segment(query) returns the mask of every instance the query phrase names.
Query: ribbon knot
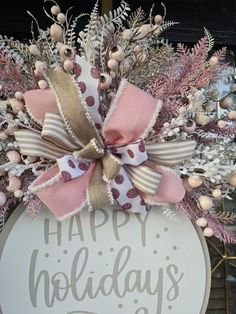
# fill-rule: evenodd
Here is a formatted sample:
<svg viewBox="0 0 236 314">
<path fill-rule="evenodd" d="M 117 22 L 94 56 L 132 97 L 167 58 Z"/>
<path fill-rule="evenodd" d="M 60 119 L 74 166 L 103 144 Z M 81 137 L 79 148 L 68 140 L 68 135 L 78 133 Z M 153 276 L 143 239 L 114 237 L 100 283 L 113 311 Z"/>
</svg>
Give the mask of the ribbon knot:
<svg viewBox="0 0 236 314">
<path fill-rule="evenodd" d="M 91 210 L 105 207 L 116 202 L 124 210 L 141 213 L 147 212 L 146 203 L 169 202 L 174 204 L 183 198 L 185 191 L 180 177 L 168 168 L 186 159 L 190 158 L 195 147 L 195 141 L 170 142 L 149 144 L 144 142 L 146 137 L 156 122 L 162 102 L 153 98 L 138 88 L 124 80 L 120 84 L 117 94 L 111 104 L 110 109 L 99 133 L 98 128 L 102 123 L 99 111 L 98 78 L 93 67 L 80 57 L 76 57 L 76 61 L 80 64 L 81 74 L 77 83 L 72 76 L 60 71 L 47 71 L 46 76 L 51 89 L 47 91 L 40 90 L 30 91 L 24 94 L 25 103 L 29 113 L 33 119 L 42 125 L 42 134 L 29 130 L 20 130 L 15 132 L 15 137 L 22 154 L 42 157 L 55 161 L 55 164 L 32 184 L 31 189 L 60 220 L 79 211 L 87 204 Z M 79 80 L 89 81 L 89 88 L 82 94 L 78 86 Z"/>
<path fill-rule="evenodd" d="M 57 163 L 59 167 L 60 172 L 65 182 L 66 181 L 82 176 L 88 169 L 91 162 L 96 162 L 101 161 L 103 175 L 102 176 L 103 180 L 107 183 L 115 179 L 115 177 L 119 174 L 121 166 L 128 165 L 137 166 L 145 162 L 148 158 L 143 140 L 138 140 L 137 142 L 123 145 L 107 145 L 102 148 L 94 138 L 84 147 L 80 150 L 76 151 L 71 155 L 66 155 L 61 158 L 57 159 Z"/>
<path fill-rule="evenodd" d="M 101 161 L 103 176 L 104 181 L 107 182 L 114 179 L 118 174 L 122 163 L 120 159 L 102 147 L 97 143 L 96 139 L 92 139 L 85 147 L 80 150 L 74 151 L 72 155 L 66 155 L 61 158 L 57 159 L 57 163 L 59 167 L 61 173 L 69 173 L 70 175 L 64 176 L 64 180 L 67 181 L 74 178 L 79 177 L 84 174 L 85 171 L 87 171 L 91 162 L 97 162 Z"/>
<path fill-rule="evenodd" d="M 90 140 L 90 141 L 85 147 L 79 150 L 73 152 L 73 156 L 77 159 L 93 160 L 99 159 L 100 158 L 104 156 L 105 152 L 103 147 L 101 147 L 95 138 L 94 138 Z"/>
</svg>

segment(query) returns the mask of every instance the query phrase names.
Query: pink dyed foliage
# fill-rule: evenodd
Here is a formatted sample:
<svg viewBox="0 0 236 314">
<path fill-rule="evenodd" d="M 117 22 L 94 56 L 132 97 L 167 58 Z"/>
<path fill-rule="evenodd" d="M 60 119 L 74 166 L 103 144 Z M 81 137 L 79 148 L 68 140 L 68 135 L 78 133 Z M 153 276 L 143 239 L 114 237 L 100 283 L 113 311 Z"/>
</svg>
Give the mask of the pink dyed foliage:
<svg viewBox="0 0 236 314">
<path fill-rule="evenodd" d="M 197 128 L 195 134 L 194 132 L 194 137 L 199 143 L 203 143 L 208 144 L 217 140 L 223 140 L 227 138 L 231 138 L 231 139 L 235 138 L 236 134 L 236 121 L 231 120 L 226 117 L 216 120 L 215 120 L 205 125 L 206 126 L 201 126 Z M 217 124 L 219 120 L 223 120 L 230 123 L 230 125 L 225 128 L 219 128 Z M 217 135 L 217 139 L 213 136 L 210 135 Z"/>
<path fill-rule="evenodd" d="M 205 216 L 208 222 L 208 227 L 210 227 L 214 232 L 215 237 L 216 237 L 225 243 L 236 243 L 236 236 L 231 230 L 227 229 L 227 225 L 231 224 L 236 221 L 236 217 L 234 213 L 227 215 L 227 212 L 222 212 L 220 213 L 206 213 Z"/>
<path fill-rule="evenodd" d="M 182 44 L 177 44 L 177 51 L 175 57 L 169 64 L 169 67 L 166 73 L 161 73 L 155 77 L 152 84 L 147 88 L 147 92 L 151 94 L 154 98 L 159 98 L 163 100 L 163 106 L 160 113 L 160 118 L 158 118 L 157 125 L 155 129 L 156 133 L 159 133 L 164 123 L 169 121 L 171 117 L 178 115 L 178 109 L 182 106 L 187 105 L 188 101 L 187 97 L 194 88 L 203 88 L 208 86 L 211 81 L 214 81 L 217 77 L 226 67 L 224 60 L 226 49 L 224 48 L 215 53 L 219 60 L 219 62 L 214 68 L 210 67 L 208 62 L 209 54 L 208 39 L 204 36 L 191 50 Z"/>
<path fill-rule="evenodd" d="M 196 189 L 190 193 L 186 192 L 184 199 L 175 206 L 181 213 L 187 217 L 192 220 L 196 220 L 202 217 L 206 218 L 208 225 L 214 232 L 214 236 L 225 243 L 236 243 L 236 235 L 228 229 L 227 230 L 227 225 L 232 224 L 236 221 L 236 213 L 220 212 L 218 213 L 210 211 L 211 212 L 203 212 L 198 206 L 197 202 L 199 195 L 210 195 L 210 189 L 207 193 L 207 187 L 201 187 Z M 215 200 L 215 205 L 220 205 L 220 203 Z"/>
<path fill-rule="evenodd" d="M 34 195 L 32 199 L 29 202 L 26 207 L 26 213 L 33 219 L 37 217 L 41 209 L 41 208 L 45 207 L 44 205 L 39 198 L 35 195 Z"/>
<path fill-rule="evenodd" d="M 224 49 L 218 52 L 219 58 L 219 64 L 212 68 L 209 65 L 208 60 L 208 41 L 207 37 L 203 37 L 191 50 L 181 43 L 177 44 L 177 51 L 176 58 L 171 61 L 169 69 L 166 74 L 162 74 L 156 77 L 153 83 L 149 88 L 149 92 L 155 97 L 165 99 L 170 96 L 179 95 L 182 97 L 186 96 L 192 88 L 198 88 L 207 87 L 211 80 L 212 80 L 227 66 L 223 62 L 223 58 L 225 54 L 225 50 Z"/>
<path fill-rule="evenodd" d="M 3 87 L 5 91 L 7 91 L 9 96 L 13 96 L 16 91 L 18 91 L 25 92 L 25 91 L 30 89 L 37 88 L 36 81 L 32 80 L 32 76 L 30 76 L 29 80 L 28 78 L 22 67 L 22 64 L 13 59 L 12 56 L 3 49 L 0 49 L 0 78 L 1 84 Z"/>
<path fill-rule="evenodd" d="M 12 211 L 13 211 L 17 204 L 17 200 L 12 193 L 7 191 L 6 189 L 7 185 L 7 178 L 4 176 L 3 175 L 0 179 L 0 191 L 1 191 L 6 194 L 7 201 L 6 202 L 4 205 L 5 206 L 0 207 L 0 231 L 1 231 L 7 219 Z"/>
</svg>

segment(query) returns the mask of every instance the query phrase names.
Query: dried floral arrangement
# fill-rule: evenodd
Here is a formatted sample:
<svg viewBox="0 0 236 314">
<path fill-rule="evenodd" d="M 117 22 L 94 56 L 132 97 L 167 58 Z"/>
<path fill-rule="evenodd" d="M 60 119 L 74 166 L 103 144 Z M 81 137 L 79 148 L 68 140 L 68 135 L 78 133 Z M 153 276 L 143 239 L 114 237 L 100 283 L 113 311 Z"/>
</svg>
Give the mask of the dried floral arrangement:
<svg viewBox="0 0 236 314">
<path fill-rule="evenodd" d="M 156 16 L 154 5 L 147 16 L 141 8 L 132 13 L 128 4 L 122 0 L 117 9 L 107 15 L 100 16 L 97 1 L 91 14 L 70 15 L 70 9 L 64 15 L 56 1 L 52 1 L 52 7 L 44 12 L 54 22 L 49 29 L 42 30 L 36 18 L 31 14 L 37 29 L 37 37 L 32 29 L 32 38 L 27 44 L 1 35 L 0 42 L 0 100 L 0 148 L 1 171 L 0 182 L 0 223 L 1 229 L 15 206 L 20 202 L 26 203 L 26 211 L 34 218 L 44 203 L 59 220 L 77 212 L 86 205 L 91 209 L 111 204 L 130 212 L 146 212 L 153 204 L 174 203 L 179 211 L 197 222 L 206 237 L 215 236 L 225 242 L 236 243 L 236 238 L 226 226 L 236 220 L 236 214 L 219 210 L 224 198 L 229 198 L 236 185 L 235 147 L 233 143 L 236 132 L 236 114 L 234 102 L 235 84 L 231 85 L 228 94 L 220 98 L 219 82 L 228 77 L 228 65 L 225 61 L 226 48 L 212 53 L 214 40 L 209 31 L 205 29 L 205 36 L 191 49 L 180 43 L 175 49 L 162 35 L 165 30 L 175 25 L 173 21 L 166 21 L 166 10 L 163 4 L 164 14 Z M 82 31 L 77 31 L 78 22 L 89 17 L 88 23 Z M 219 108 L 224 108 L 224 116 L 219 116 Z M 63 200 L 62 209 L 57 210 Z M 172 216 L 170 208 L 167 213 Z"/>
</svg>

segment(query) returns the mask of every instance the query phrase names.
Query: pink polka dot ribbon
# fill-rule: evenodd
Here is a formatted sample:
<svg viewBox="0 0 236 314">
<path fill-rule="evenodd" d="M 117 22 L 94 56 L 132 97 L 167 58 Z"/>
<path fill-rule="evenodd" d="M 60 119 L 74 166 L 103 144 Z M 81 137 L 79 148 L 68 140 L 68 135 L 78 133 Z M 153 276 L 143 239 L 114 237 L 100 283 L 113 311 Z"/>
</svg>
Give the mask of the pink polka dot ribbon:
<svg viewBox="0 0 236 314">
<path fill-rule="evenodd" d="M 119 204 L 122 209 L 126 211 L 134 212 L 145 213 L 147 209 L 145 203 L 139 193 L 137 189 L 135 188 L 127 174 L 127 173 L 124 168 L 121 168 L 119 173 L 116 177 L 111 183 L 111 190 L 114 198 Z"/>
<path fill-rule="evenodd" d="M 123 164 L 127 164 L 130 165 L 135 166 L 139 165 L 144 162 L 148 159 L 147 153 L 145 147 L 144 141 L 141 138 L 140 140 L 133 143 L 126 144 L 113 146 L 114 145 L 107 145 L 106 149 L 108 150 L 106 151 L 119 156 Z"/>
<path fill-rule="evenodd" d="M 83 98 L 88 105 L 88 109 L 92 118 L 99 130 L 102 123 L 100 112 L 100 103 L 98 91 L 99 79 L 100 75 L 98 71 L 95 67 L 90 65 L 85 59 L 77 55 L 75 62 L 75 75 L 76 81 L 80 89 Z"/>
<path fill-rule="evenodd" d="M 63 157 L 58 159 L 57 158 L 57 163 L 63 178 L 63 179 L 65 182 L 76 178 L 81 176 L 89 169 L 90 163 L 86 161 L 82 160 L 78 160 L 71 155 L 67 155 Z"/>
</svg>

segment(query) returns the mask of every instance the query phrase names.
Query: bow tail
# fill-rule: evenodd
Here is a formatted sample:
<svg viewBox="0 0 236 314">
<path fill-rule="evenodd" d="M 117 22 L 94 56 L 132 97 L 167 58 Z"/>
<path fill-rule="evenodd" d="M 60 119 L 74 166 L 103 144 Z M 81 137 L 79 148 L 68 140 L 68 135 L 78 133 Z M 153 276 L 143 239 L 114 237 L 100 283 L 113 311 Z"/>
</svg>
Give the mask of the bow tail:
<svg viewBox="0 0 236 314">
<path fill-rule="evenodd" d="M 126 171 L 123 166 L 122 168 L 121 166 L 119 173 L 115 178 L 115 179 L 110 182 L 111 188 L 112 193 L 114 198 L 123 210 L 135 213 L 139 213 L 143 214 L 147 212 L 147 209 L 145 204 L 143 200 L 129 178 Z"/>
<path fill-rule="evenodd" d="M 36 193 L 41 200 L 50 210 L 54 214 L 58 220 L 63 220 L 81 210 L 86 204 L 86 191 L 96 163 L 91 163 L 89 169 L 80 177 L 65 182 L 62 177 L 58 182 Z M 58 166 L 54 165 L 33 183 L 33 188 L 43 184 L 43 183 L 48 181 L 52 178 L 56 176 L 60 172 Z"/>
<path fill-rule="evenodd" d="M 127 167 L 127 171 L 133 183 L 138 189 L 140 194 L 147 204 L 167 203 L 177 203 L 181 201 L 185 194 L 185 189 L 182 183 L 182 179 L 170 168 L 179 163 L 185 160 L 190 159 L 196 146 L 196 142 L 192 140 L 185 140 L 187 141 L 174 142 L 170 142 L 147 144 L 145 145 L 149 159 L 145 164 L 145 166 L 140 166 L 136 168 L 132 167 Z M 165 166 L 159 166 L 161 165 L 167 165 Z"/>
<path fill-rule="evenodd" d="M 150 162 L 146 162 L 145 165 L 134 167 L 126 166 L 126 170 L 134 186 L 138 189 L 139 193 L 145 201 L 145 202 L 150 204 L 161 203 L 177 203 L 182 200 L 185 194 L 185 190 L 183 186 L 182 181 L 177 174 L 173 172 L 170 168 L 164 167 L 157 167 L 154 163 Z"/>
<path fill-rule="evenodd" d="M 155 171 L 151 168 L 145 165 L 141 165 L 137 167 L 127 166 L 126 165 L 125 168 L 131 181 L 133 184 L 138 190 L 148 194 L 155 195 L 157 188 L 158 185 L 161 179 L 161 174 Z"/>
<path fill-rule="evenodd" d="M 161 166 L 160 167 L 156 166 L 154 171 L 158 172 L 161 174 L 161 178 L 159 183 L 157 187 L 156 193 L 153 195 L 146 193 L 141 191 L 140 194 L 147 204 L 154 205 L 154 204 L 165 203 L 170 203 L 175 204 L 181 201 L 184 197 L 185 193 L 185 189 L 182 183 L 182 180 L 174 171 L 167 167 Z"/>
<path fill-rule="evenodd" d="M 90 210 L 99 209 L 106 207 L 112 204 L 114 200 L 108 182 L 105 182 L 103 178 L 103 168 L 102 161 L 98 160 L 95 167 L 89 182 L 88 187 L 86 191 L 86 195 L 87 203 L 89 207 Z"/>
</svg>

